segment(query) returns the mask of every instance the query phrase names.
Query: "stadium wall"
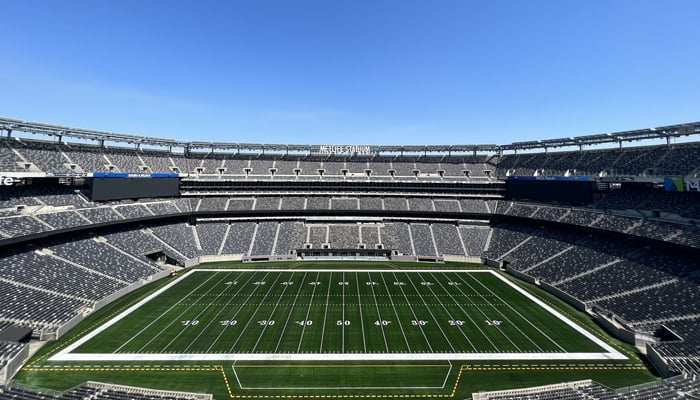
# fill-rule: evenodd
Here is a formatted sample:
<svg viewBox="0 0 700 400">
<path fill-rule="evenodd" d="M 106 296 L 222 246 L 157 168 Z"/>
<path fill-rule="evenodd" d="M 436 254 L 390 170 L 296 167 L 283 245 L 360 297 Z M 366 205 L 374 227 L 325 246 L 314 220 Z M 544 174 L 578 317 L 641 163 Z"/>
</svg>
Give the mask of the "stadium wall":
<svg viewBox="0 0 700 400">
<path fill-rule="evenodd" d="M 576 308 L 591 315 L 595 321 L 607 331 L 615 337 L 625 342 L 641 348 L 650 343 L 656 342 L 652 336 L 637 333 L 626 328 L 605 316 L 605 312 L 598 312 L 599 310 L 591 310 L 586 303 L 563 291 L 545 282 L 538 281 L 537 279 L 529 275 L 509 267 L 506 267 L 506 271 L 510 274 L 522 280 L 533 284 L 565 301 Z"/>
<path fill-rule="evenodd" d="M 664 359 L 656 350 L 651 344 L 650 342 L 645 345 L 647 358 L 649 361 L 659 373 L 662 377 L 667 378 L 676 375 L 676 373 L 672 371 L 669 366 Z"/>
<path fill-rule="evenodd" d="M 626 328 L 612 318 L 605 316 L 609 314 L 606 310 L 602 310 L 598 308 L 594 308 L 593 318 L 597 323 L 603 327 L 614 336 L 621 340 L 634 345 L 639 348 L 643 348 L 649 344 L 657 343 L 653 336 L 635 332 Z"/>
<path fill-rule="evenodd" d="M 586 304 L 582 301 L 544 282 L 537 281 L 537 279 L 529 275 L 514 269 L 506 265 L 506 271 L 510 274 L 522 280 L 536 285 L 546 291 L 556 296 L 570 304 L 581 311 L 587 312 L 588 310 Z"/>
<path fill-rule="evenodd" d="M 0 369 L 0 385 L 6 385 L 22 367 L 29 357 L 29 344 L 25 344 L 22 348 L 13 358 L 8 360 L 4 367 Z"/>
<path fill-rule="evenodd" d="M 42 331 L 40 335 L 40 340 L 56 340 L 60 338 L 89 315 L 125 295 L 139 288 L 152 281 L 158 280 L 167 276 L 170 274 L 170 270 L 164 270 L 150 276 L 145 279 L 141 280 L 119 290 L 100 300 L 96 301 L 91 309 L 85 310 L 77 315 L 69 321 L 59 327 L 54 331 Z"/>
</svg>

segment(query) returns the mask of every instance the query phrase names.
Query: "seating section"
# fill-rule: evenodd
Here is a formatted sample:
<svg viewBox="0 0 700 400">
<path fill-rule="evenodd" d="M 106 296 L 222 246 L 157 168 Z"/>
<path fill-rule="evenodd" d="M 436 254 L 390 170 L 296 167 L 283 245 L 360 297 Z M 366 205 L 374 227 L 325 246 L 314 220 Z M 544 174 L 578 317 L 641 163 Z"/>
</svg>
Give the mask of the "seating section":
<svg viewBox="0 0 700 400">
<path fill-rule="evenodd" d="M 174 172 L 194 174 L 204 177 L 221 177 L 244 179 L 340 180 L 368 178 L 368 172 L 371 179 L 416 180 L 479 180 L 510 175 L 529 175 L 562 176 L 566 174 L 582 176 L 625 176 L 642 174 L 656 176 L 684 176 L 699 167 L 700 145 L 696 143 L 686 143 L 667 146 L 629 147 L 618 149 L 599 149 L 575 151 L 439 157 L 431 156 L 391 158 L 380 157 L 364 160 L 348 160 L 342 158 L 278 155 L 255 155 L 246 157 L 242 155 L 193 152 L 187 155 L 175 152 L 102 147 L 86 144 L 46 142 L 24 139 L 2 138 L 2 146 L 7 149 L 0 158 L 1 172 L 36 171 L 55 173 L 105 172 Z"/>
<path fill-rule="evenodd" d="M 700 228 L 696 223 L 683 220 L 661 220 L 656 218 L 644 217 L 638 212 L 631 214 L 616 210 L 608 209 L 604 211 L 593 207 L 587 208 L 576 208 L 538 203 L 526 203 L 500 200 L 495 214 L 501 214 L 566 223 L 579 226 L 590 227 L 670 242 L 692 247 L 700 248 Z M 697 192 L 691 196 L 700 196 Z"/>
<path fill-rule="evenodd" d="M 512 270 L 562 291 L 602 315 L 613 318 L 628 327 L 645 333 L 667 328 L 680 336 L 680 340 L 663 340 L 652 346 L 674 371 L 700 375 L 700 315 L 700 261 L 695 257 L 656 248 L 660 242 L 700 249 L 700 194 L 692 192 L 676 193 L 655 189 L 624 189 L 605 191 L 589 207 L 523 202 L 463 193 L 402 192 L 372 193 L 326 193 L 318 182 L 353 180 L 414 182 L 427 185 L 431 182 L 483 182 L 512 175 L 569 176 L 684 176 L 700 169 L 700 144 L 563 152 L 459 156 L 379 156 L 369 159 L 265 154 L 251 155 L 196 152 L 188 154 L 7 138 L 0 138 L 0 173 L 77 174 L 96 172 L 179 172 L 196 178 L 255 181 L 307 181 L 304 185 L 319 185 L 319 191 L 293 192 L 188 193 L 182 198 L 93 202 L 70 186 L 33 184 L 5 187 L 0 192 L 0 240 L 5 242 L 27 236 L 33 241 L 0 248 L 0 291 L 3 295 L 0 323 L 33 327 L 37 333 L 51 332 L 120 290 L 164 271 L 164 267 L 149 259 L 165 256 L 182 264 L 198 256 L 251 256 L 289 255 L 298 249 L 388 249 L 419 258 L 458 257 L 485 257 L 506 264 Z M 700 390 L 698 379 L 684 377 L 623 395 L 590 383 L 487 395 L 489 399 L 569 398 L 574 399 L 673 398 L 683 390 Z M 82 386 L 55 398 L 86 399 L 163 399 L 172 397 L 101 386 Z M 0 388 L 0 400 L 51 397 L 18 389 Z M 373 211 L 358 220 L 308 218 L 342 211 Z M 0 342 L 0 365 L 17 350 L 15 345 Z M 47 232 L 66 229 L 72 234 L 41 238 Z M 626 233 L 629 240 L 608 237 L 605 232 Z M 490 214 L 498 214 L 490 227 L 482 220 Z M 571 226 L 595 228 L 596 236 Z M 187 222 L 175 216 L 193 211 Z M 525 218 L 537 223 L 511 222 Z M 545 224 L 540 221 L 555 222 L 571 225 Z M 299 216 L 293 211 L 312 211 Z"/>
<path fill-rule="evenodd" d="M 201 252 L 202 255 L 218 255 L 223 241 L 229 228 L 229 224 L 220 222 L 201 222 L 196 225 L 197 234 L 202 249 Z"/>
<path fill-rule="evenodd" d="M 290 251 L 301 248 L 302 241 L 300 234 L 302 228 L 301 223 L 289 221 L 280 222 L 273 255 L 286 255 L 290 253 Z"/>
<path fill-rule="evenodd" d="M 700 377 L 689 375 L 679 375 L 656 383 L 615 391 L 589 380 L 563 383 L 538 387 L 490 392 L 477 393 L 473 398 L 479 400 L 628 400 L 675 400 L 695 398 L 688 395 L 700 391 Z"/>
<path fill-rule="evenodd" d="M 166 224 L 150 226 L 154 236 L 179 252 L 187 259 L 196 257 L 199 254 L 200 250 L 197 246 L 194 237 L 193 227 L 185 223 L 170 223 Z"/>
<path fill-rule="evenodd" d="M 210 398 L 208 396 L 197 393 L 175 392 L 147 389 L 96 382 L 88 382 L 84 384 L 69 390 L 63 393 L 54 393 L 54 394 L 18 388 L 0 386 L 0 400 L 200 400 Z"/>
<path fill-rule="evenodd" d="M 273 248 L 275 244 L 275 238 L 277 233 L 278 223 L 273 221 L 265 221 L 257 223 L 257 228 L 254 235 L 252 249 L 250 253 L 251 256 L 265 255 L 269 255 L 273 254 Z"/>
<path fill-rule="evenodd" d="M 486 253 L 489 258 L 508 261 L 508 267 L 553 286 L 606 315 L 611 315 L 631 328 L 672 323 L 684 340 L 678 346 L 682 349 L 693 349 L 700 345 L 700 333 L 683 322 L 697 318 L 697 306 L 700 302 L 700 279 L 697 274 L 700 269 L 700 261 L 695 257 L 664 252 L 647 247 L 642 243 L 618 240 L 614 241 L 552 228 L 544 229 L 508 223 L 495 227 Z M 684 357 L 670 356 L 679 370 L 699 373 L 697 360 L 685 353 Z M 674 354 L 675 344 L 667 343 L 661 347 L 666 354 Z"/>
<path fill-rule="evenodd" d="M 247 255 L 249 251 L 255 229 L 255 222 L 247 222 L 245 223 L 231 223 L 224 241 L 221 254 L 238 254 Z"/>
<path fill-rule="evenodd" d="M 70 320 L 80 313 L 82 309 L 92 307 L 94 303 L 132 284 L 162 271 L 161 267 L 146 259 L 135 255 L 139 245 L 147 243 L 138 231 L 121 232 L 117 231 L 98 237 L 81 236 L 46 240 L 4 251 L 0 256 L 0 289 L 7 304 L 0 312 L 0 322 L 9 322 L 35 328 L 38 332 L 54 329 Z M 120 245 L 128 250 L 122 250 L 114 245 Z"/>
<path fill-rule="evenodd" d="M 687 175 L 699 166 L 700 154 L 700 145 L 695 143 L 670 146 L 635 147 L 619 149 L 539 153 L 513 154 L 500 156 L 497 161 L 497 173 L 500 178 L 509 175 L 519 175 L 532 176 L 536 174 L 548 176 L 564 176 L 565 174 L 583 176 L 634 176 L 642 174 L 660 176 L 680 176 Z"/>
</svg>

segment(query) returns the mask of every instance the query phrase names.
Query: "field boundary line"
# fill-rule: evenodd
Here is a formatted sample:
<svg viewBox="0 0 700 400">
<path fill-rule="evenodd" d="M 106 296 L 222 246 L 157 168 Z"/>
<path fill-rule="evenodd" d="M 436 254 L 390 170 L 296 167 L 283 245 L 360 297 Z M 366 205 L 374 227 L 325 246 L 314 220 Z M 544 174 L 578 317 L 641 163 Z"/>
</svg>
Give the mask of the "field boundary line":
<svg viewBox="0 0 700 400">
<path fill-rule="evenodd" d="M 599 346 L 607 351 L 607 354 L 610 359 L 627 359 L 627 357 L 584 328 L 574 322 L 552 307 L 519 286 L 497 273 L 489 270 L 490 273 L 506 284 L 550 313 Z"/>
<path fill-rule="evenodd" d="M 559 343 L 554 340 L 548 335 L 541 330 L 538 326 L 533 323 L 518 311 L 509 303 L 503 300 L 501 296 L 497 294 L 492 290 L 477 279 L 473 279 L 474 281 L 497 298 L 518 316 L 531 326 L 561 350 L 566 351 Z M 516 325 L 518 327 L 516 329 L 532 343 L 539 349 L 542 350 L 540 346 L 531 338 L 527 335 Z M 505 316 L 501 311 L 496 309 L 498 313 L 505 317 Z M 462 279 L 464 282 L 464 278 L 459 278 Z"/>
<path fill-rule="evenodd" d="M 170 283 L 162 287 L 129 307 L 125 310 L 108 320 L 107 322 L 93 330 L 91 332 L 65 347 L 53 356 L 48 359 L 51 360 L 58 356 L 70 353 L 78 347 L 91 339 L 98 334 L 107 329 L 139 308 L 143 305 L 169 289 L 176 284 L 193 274 L 196 270 L 192 270 L 178 277 Z"/>
<path fill-rule="evenodd" d="M 494 271 L 486 269 L 477 269 L 411 270 L 401 271 L 408 278 L 413 273 L 453 272 L 458 273 L 489 273 L 539 306 L 608 352 L 588 353 L 462 353 L 458 352 L 444 353 L 375 353 L 325 354 L 314 353 L 304 354 L 244 353 L 212 354 L 194 353 L 81 353 L 73 354 L 74 350 L 156 297 L 195 272 L 234 272 L 238 271 L 249 272 L 279 273 L 286 272 L 315 272 L 324 273 L 344 271 L 367 272 L 371 271 L 393 273 L 398 271 L 391 269 L 362 270 L 351 269 L 345 270 L 307 269 L 271 269 L 194 269 L 160 288 L 120 313 L 103 324 L 50 357 L 48 361 L 142 361 L 146 360 L 171 361 L 290 360 L 403 360 L 407 359 L 460 360 L 499 360 L 508 359 L 517 360 L 525 358 L 539 360 L 621 360 L 627 357 L 565 316 L 554 308 Z M 414 287 L 413 281 L 409 279 Z"/>
</svg>

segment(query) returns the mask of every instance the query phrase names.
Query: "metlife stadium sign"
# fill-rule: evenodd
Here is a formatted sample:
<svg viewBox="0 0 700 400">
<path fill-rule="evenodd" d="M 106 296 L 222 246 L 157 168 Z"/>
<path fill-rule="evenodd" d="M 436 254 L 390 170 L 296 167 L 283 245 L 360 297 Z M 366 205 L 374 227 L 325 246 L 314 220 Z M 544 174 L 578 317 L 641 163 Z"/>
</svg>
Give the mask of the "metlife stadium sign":
<svg viewBox="0 0 700 400">
<path fill-rule="evenodd" d="M 365 155 L 371 155 L 377 153 L 376 149 L 371 146 L 367 145 L 320 145 L 312 149 L 312 153 L 316 154 L 329 155 L 333 154 L 340 155 L 350 155 L 354 154 Z"/>
</svg>

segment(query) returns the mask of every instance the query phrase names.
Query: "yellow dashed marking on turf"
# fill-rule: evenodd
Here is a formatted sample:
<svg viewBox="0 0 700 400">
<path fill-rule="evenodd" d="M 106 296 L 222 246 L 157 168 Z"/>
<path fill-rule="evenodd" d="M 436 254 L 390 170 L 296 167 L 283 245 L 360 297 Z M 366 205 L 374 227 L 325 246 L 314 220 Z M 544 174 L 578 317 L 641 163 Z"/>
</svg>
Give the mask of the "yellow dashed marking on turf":
<svg viewBox="0 0 700 400">
<path fill-rule="evenodd" d="M 645 370 L 646 368 L 641 365 L 631 365 L 609 366 L 593 366 L 595 365 L 588 366 L 584 365 L 576 366 L 567 366 L 563 365 L 561 366 L 487 366 L 475 367 L 465 366 L 465 369 L 476 371 L 531 371 L 554 370 Z"/>
<path fill-rule="evenodd" d="M 461 376 L 463 370 L 468 369 L 467 365 L 461 365 L 458 370 L 458 374 L 450 394 L 384 394 L 380 395 L 374 394 L 368 394 L 364 395 L 358 394 L 328 395 L 238 395 L 232 393 L 228 380 L 223 370 L 222 371 L 227 389 L 232 399 L 276 399 L 280 398 L 313 399 L 338 399 L 342 398 L 351 399 L 362 399 L 375 398 L 379 399 L 398 398 L 454 398 L 458 389 Z M 445 365 L 419 365 L 422 367 L 430 366 L 441 367 L 445 367 Z M 350 367 L 348 366 L 339 366 L 342 367 Z M 391 366 L 396 368 L 396 365 Z"/>
</svg>

